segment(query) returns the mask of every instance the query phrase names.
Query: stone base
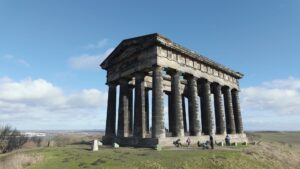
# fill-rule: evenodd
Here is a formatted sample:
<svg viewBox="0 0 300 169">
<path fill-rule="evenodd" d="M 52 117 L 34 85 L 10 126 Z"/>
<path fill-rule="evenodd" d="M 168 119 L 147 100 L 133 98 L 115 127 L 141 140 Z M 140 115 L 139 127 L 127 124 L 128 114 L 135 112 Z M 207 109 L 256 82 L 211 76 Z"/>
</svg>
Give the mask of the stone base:
<svg viewBox="0 0 300 169">
<path fill-rule="evenodd" d="M 103 145 L 114 145 L 112 144 L 116 142 L 116 140 L 115 142 L 116 138 L 115 136 L 104 136 L 103 135 L 102 140 Z"/>
<path fill-rule="evenodd" d="M 173 142 L 177 140 L 178 139 L 180 139 L 182 144 L 186 144 L 186 141 L 188 137 L 189 137 L 191 141 L 191 145 L 197 145 L 197 142 L 200 141 L 200 143 L 204 143 L 209 140 L 209 136 L 207 135 L 204 135 L 200 136 L 191 136 L 175 137 L 155 138 L 146 138 L 126 137 L 123 138 L 115 137 L 114 138 L 105 136 L 101 139 L 103 139 L 103 144 L 108 145 L 112 145 L 114 141 L 115 142 L 119 144 L 120 146 L 139 147 L 147 147 L 152 148 L 159 144 L 162 147 L 174 146 Z M 242 133 L 244 134 L 229 134 L 231 144 L 235 142 L 238 143 L 247 143 L 248 141 L 246 134 Z M 214 135 L 214 141 L 218 143 L 223 142 L 225 142 L 225 139 L 226 135 Z"/>
</svg>

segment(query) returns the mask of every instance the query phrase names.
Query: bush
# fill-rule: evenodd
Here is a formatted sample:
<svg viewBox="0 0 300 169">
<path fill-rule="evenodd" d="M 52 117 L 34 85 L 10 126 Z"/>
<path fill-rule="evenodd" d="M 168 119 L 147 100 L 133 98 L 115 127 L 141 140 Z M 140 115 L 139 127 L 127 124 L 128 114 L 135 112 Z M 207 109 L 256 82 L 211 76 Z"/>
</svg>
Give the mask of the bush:
<svg viewBox="0 0 300 169">
<path fill-rule="evenodd" d="M 12 130 L 10 126 L 6 126 L 4 127 L 0 127 L 0 152 L 3 153 L 10 152 L 16 149 L 18 149 L 22 147 L 22 145 L 23 145 L 27 142 L 28 138 L 23 135 L 16 129 Z"/>
<path fill-rule="evenodd" d="M 29 140 L 36 144 L 37 147 L 41 147 L 42 139 L 41 137 L 35 136 L 33 137 Z"/>
<path fill-rule="evenodd" d="M 0 169 L 22 169 L 26 167 L 30 166 L 42 160 L 42 156 L 38 154 L 26 154 L 20 153 L 22 154 L 17 153 L 17 154 L 10 155 L 4 158 L 0 159 Z"/>
</svg>

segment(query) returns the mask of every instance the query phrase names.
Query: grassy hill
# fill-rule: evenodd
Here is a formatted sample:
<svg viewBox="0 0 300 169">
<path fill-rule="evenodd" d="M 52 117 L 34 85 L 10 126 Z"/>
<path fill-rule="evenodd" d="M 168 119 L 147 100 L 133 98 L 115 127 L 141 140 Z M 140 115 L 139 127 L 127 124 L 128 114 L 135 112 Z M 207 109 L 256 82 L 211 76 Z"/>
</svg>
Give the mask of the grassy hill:
<svg viewBox="0 0 300 169">
<path fill-rule="evenodd" d="M 186 168 L 190 169 L 197 168 L 219 168 L 223 169 L 230 168 L 234 168 L 238 169 L 245 168 L 257 169 L 270 168 L 300 168 L 300 153 L 299 149 L 300 145 L 300 132 L 292 132 L 277 133 L 263 132 L 253 132 L 248 134 L 252 141 L 262 141 L 255 145 L 232 147 L 218 147 L 214 150 L 203 150 L 197 147 L 183 148 L 175 148 L 173 147 L 164 149 L 161 151 L 156 151 L 151 149 L 139 148 L 125 148 L 113 149 L 109 147 L 101 147 L 98 152 L 93 152 L 89 151 L 89 145 L 79 144 L 69 145 L 61 147 L 34 149 L 24 152 L 26 154 L 30 156 L 38 155 L 42 156 L 42 160 L 33 165 L 28 167 L 28 169 L 82 169 L 87 168 L 91 169 L 112 168 L 141 168 L 145 169 L 150 168 L 156 169 L 165 168 Z"/>
</svg>

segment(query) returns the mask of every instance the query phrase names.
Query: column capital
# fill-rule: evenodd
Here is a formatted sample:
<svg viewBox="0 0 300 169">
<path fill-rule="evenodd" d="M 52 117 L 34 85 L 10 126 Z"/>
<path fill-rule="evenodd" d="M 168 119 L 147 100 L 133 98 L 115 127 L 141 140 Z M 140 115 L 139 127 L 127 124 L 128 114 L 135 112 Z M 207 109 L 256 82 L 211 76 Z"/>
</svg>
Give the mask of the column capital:
<svg viewBox="0 0 300 169">
<path fill-rule="evenodd" d="M 202 84 L 211 84 L 210 80 L 209 82 L 208 79 L 203 78 L 199 78 L 198 81 Z"/>
<path fill-rule="evenodd" d="M 185 79 L 188 80 L 195 79 L 195 80 L 199 79 L 195 76 L 191 74 L 185 73 L 182 74 Z"/>
<path fill-rule="evenodd" d="M 156 65 L 152 65 L 152 70 L 155 69 L 161 69 L 162 71 L 163 67 L 159 65 L 154 64 Z"/>
<path fill-rule="evenodd" d="M 181 75 L 183 73 L 181 71 L 174 69 L 169 68 L 166 70 L 167 71 L 165 72 L 171 76 L 177 75 Z"/>
<path fill-rule="evenodd" d="M 141 71 L 137 72 L 135 72 L 134 75 L 135 79 L 144 79 L 147 74 L 147 72 Z"/>
<path fill-rule="evenodd" d="M 110 81 L 112 82 L 107 82 L 106 85 L 110 86 L 114 87 L 112 86 L 117 86 L 119 84 L 115 81 Z"/>
<path fill-rule="evenodd" d="M 229 90 L 230 90 L 232 89 L 228 86 L 222 86 L 222 92 Z"/>
<path fill-rule="evenodd" d="M 132 79 L 128 77 L 129 78 L 120 78 L 118 81 L 120 85 L 127 84 L 128 84 L 128 82 Z"/>
<path fill-rule="evenodd" d="M 218 83 L 215 82 L 211 83 L 211 92 L 215 94 L 215 93 L 219 92 L 219 89 L 221 92 L 221 85 Z"/>
</svg>

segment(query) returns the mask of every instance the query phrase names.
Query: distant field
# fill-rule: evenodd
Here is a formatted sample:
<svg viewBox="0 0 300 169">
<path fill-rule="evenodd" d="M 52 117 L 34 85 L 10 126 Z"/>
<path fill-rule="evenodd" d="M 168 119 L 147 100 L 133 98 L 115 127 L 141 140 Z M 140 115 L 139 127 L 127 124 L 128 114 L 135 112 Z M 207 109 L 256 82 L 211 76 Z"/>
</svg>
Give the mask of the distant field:
<svg viewBox="0 0 300 169">
<path fill-rule="evenodd" d="M 25 154 L 41 155 L 43 160 L 29 167 L 28 169 L 80 169 L 123 168 L 128 169 L 141 168 L 145 169 L 150 168 L 157 169 L 166 168 L 180 168 L 184 169 L 213 168 L 227 169 L 232 168 L 241 169 L 246 168 L 257 169 L 272 168 L 277 169 L 293 168 L 298 169 L 300 165 L 299 144 L 300 132 L 275 133 L 267 132 L 250 132 L 252 133 L 247 133 L 252 141 L 262 141 L 258 145 L 254 145 L 233 147 L 218 147 L 214 150 L 203 150 L 197 147 L 189 148 L 181 148 L 177 150 L 173 147 L 164 149 L 162 151 L 158 151 L 150 149 L 138 148 L 125 148 L 113 149 L 109 147 L 103 147 L 97 152 L 90 152 L 90 145 L 80 144 L 69 145 L 62 147 L 58 147 L 35 149 L 26 151 Z"/>
<path fill-rule="evenodd" d="M 260 140 L 266 142 L 271 142 L 269 143 L 275 142 L 283 144 L 288 144 L 288 145 L 293 148 L 291 149 L 297 151 L 299 154 L 300 152 L 300 132 L 248 132 L 247 135 L 249 139 Z"/>
</svg>

